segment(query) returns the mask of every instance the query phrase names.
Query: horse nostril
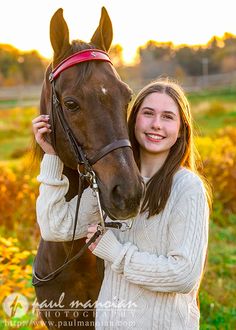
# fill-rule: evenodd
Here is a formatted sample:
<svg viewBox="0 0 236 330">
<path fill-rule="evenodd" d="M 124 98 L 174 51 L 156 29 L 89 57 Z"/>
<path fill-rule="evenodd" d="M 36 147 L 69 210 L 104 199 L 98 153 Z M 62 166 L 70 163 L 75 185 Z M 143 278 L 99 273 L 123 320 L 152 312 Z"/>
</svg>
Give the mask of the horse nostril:
<svg viewBox="0 0 236 330">
<path fill-rule="evenodd" d="M 116 185 L 113 189 L 112 191 L 113 197 L 120 197 L 122 193 L 120 185 Z"/>
<path fill-rule="evenodd" d="M 124 191 L 122 191 L 122 189 L 120 185 L 116 185 L 112 190 L 112 198 L 115 203 L 116 204 L 118 205 L 120 209 L 121 209 L 125 208 L 124 195 Z"/>
<path fill-rule="evenodd" d="M 145 183 L 140 180 L 137 185 L 133 185 L 127 180 L 124 182 L 117 182 L 117 184 L 114 183 L 109 195 L 110 211 L 110 215 L 112 219 L 127 219 L 135 216 L 139 213 L 145 188 Z"/>
</svg>

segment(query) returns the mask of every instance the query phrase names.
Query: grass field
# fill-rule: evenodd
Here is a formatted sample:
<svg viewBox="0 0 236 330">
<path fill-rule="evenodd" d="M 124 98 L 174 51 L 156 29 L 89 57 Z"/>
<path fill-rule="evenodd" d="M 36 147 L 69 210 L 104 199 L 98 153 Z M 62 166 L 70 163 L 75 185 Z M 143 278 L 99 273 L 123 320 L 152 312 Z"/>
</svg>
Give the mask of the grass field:
<svg viewBox="0 0 236 330">
<path fill-rule="evenodd" d="M 236 329 L 236 306 L 235 302 L 236 282 L 236 212 L 232 202 L 232 196 L 236 198 L 235 177 L 236 156 L 234 135 L 236 138 L 236 93 L 229 89 L 224 91 L 199 93 L 188 95 L 191 104 L 196 130 L 199 136 L 202 148 L 200 152 L 206 159 L 206 169 L 213 186 L 214 198 L 214 205 L 210 223 L 210 229 L 208 261 L 200 292 L 201 312 L 201 330 L 224 330 Z M 0 234 L 10 241 L 11 237 L 18 240 L 19 249 L 36 250 L 38 239 L 37 232 L 32 235 L 32 227 L 34 227 L 34 215 L 30 218 L 25 218 L 23 226 L 20 223 L 31 206 L 32 214 L 38 187 L 35 181 L 36 172 L 29 172 L 29 164 L 25 156 L 28 152 L 32 143 L 31 120 L 37 115 L 38 109 L 34 107 L 21 108 L 0 109 L 0 163 L 2 183 L 0 197 L 6 201 L 1 210 Z M 8 293 L 7 288 L 14 289 L 14 284 L 9 284 L 12 274 L 6 273 L 5 284 L 1 291 Z M 18 197 L 18 192 L 24 186 L 24 195 Z M 31 266 L 32 258 L 27 258 L 25 263 Z M 7 205 L 7 199 L 13 199 L 14 203 Z M 31 234 L 31 240 L 24 239 Z M 229 131 L 225 131 L 226 127 L 231 127 Z M 16 268 L 21 278 L 20 269 Z M 30 296 L 33 291 L 27 291 Z M 0 313 L 0 318 L 4 316 Z M 22 267 L 19 265 L 14 267 Z M 21 329 L 29 329 L 25 327 Z"/>
<path fill-rule="evenodd" d="M 188 95 L 189 100 L 190 102 L 196 129 L 198 135 L 215 135 L 219 129 L 221 129 L 227 126 L 232 126 L 236 127 L 236 91 L 229 89 L 221 91 L 215 92 L 208 92 L 196 93 Z"/>
<path fill-rule="evenodd" d="M 20 159 L 31 147 L 32 138 L 31 127 L 31 122 L 33 118 L 37 115 L 38 109 L 34 107 L 22 108 L 19 107 L 17 108 L 4 109 L 0 110 L 0 149 L 1 147 L 0 161 L 6 161 Z"/>
</svg>

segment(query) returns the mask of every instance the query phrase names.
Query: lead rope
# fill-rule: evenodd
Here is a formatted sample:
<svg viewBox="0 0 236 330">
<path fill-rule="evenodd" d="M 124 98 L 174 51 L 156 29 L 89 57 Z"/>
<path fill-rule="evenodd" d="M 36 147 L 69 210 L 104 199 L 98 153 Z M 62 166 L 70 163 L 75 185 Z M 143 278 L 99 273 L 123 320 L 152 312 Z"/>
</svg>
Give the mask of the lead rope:
<svg viewBox="0 0 236 330">
<path fill-rule="evenodd" d="M 37 286 L 40 284 L 44 282 L 48 282 L 55 278 L 61 273 L 63 269 L 73 262 L 80 258 L 82 255 L 91 244 L 95 242 L 98 237 L 103 233 L 98 229 L 91 238 L 81 249 L 75 256 L 68 260 L 68 258 L 66 259 L 67 261 L 65 262 L 58 268 L 54 271 L 45 276 L 46 277 L 41 278 L 36 274 L 34 266 L 33 269 L 33 275 L 36 279 L 37 281 L 32 280 L 32 284 L 33 286 Z"/>
<path fill-rule="evenodd" d="M 74 225 L 72 239 L 72 244 L 69 252 L 63 264 L 55 270 L 44 277 L 40 278 L 37 274 L 35 270 L 35 261 L 34 261 L 32 269 L 33 276 L 32 285 L 37 287 L 41 283 L 47 282 L 52 280 L 56 278 L 62 271 L 66 267 L 75 260 L 79 259 L 89 246 L 96 241 L 99 236 L 104 233 L 105 229 L 105 223 L 99 195 L 98 185 L 96 180 L 96 176 L 94 171 L 89 171 L 85 174 L 83 174 L 78 170 L 80 176 L 81 182 L 79 185 L 79 188 L 77 201 L 76 208 Z M 77 225 L 78 221 L 79 206 L 84 186 L 85 179 L 89 180 L 94 193 L 97 199 L 98 207 L 99 208 L 100 222 L 101 224 L 97 226 L 97 230 L 91 238 L 80 250 L 75 256 L 71 257 L 73 251 Z M 36 280 L 35 282 L 34 277 Z"/>
<path fill-rule="evenodd" d="M 114 223 L 110 222 L 106 223 L 104 219 L 106 216 L 106 214 L 103 214 L 100 198 L 98 186 L 96 178 L 96 175 L 93 170 L 89 170 L 86 174 L 81 173 L 78 168 L 79 175 L 82 183 L 79 186 L 78 196 L 77 200 L 75 216 L 73 232 L 72 239 L 72 244 L 69 252 L 63 264 L 55 270 L 44 277 L 40 278 L 37 274 L 35 270 L 35 258 L 32 268 L 33 277 L 32 284 L 33 286 L 37 286 L 40 284 L 51 281 L 51 280 L 56 278 L 62 271 L 66 267 L 73 262 L 80 258 L 90 245 L 96 241 L 98 237 L 104 233 L 107 226 L 108 227 L 115 228 L 124 231 L 128 230 L 131 228 L 133 221 L 129 224 L 125 223 Z M 73 251 L 77 225 L 80 202 L 83 191 L 84 185 L 84 180 L 87 179 L 90 183 L 90 185 L 96 197 L 99 211 L 100 219 L 100 223 L 97 227 L 97 230 L 91 238 L 80 250 L 77 254 L 71 257 Z M 35 282 L 34 277 L 36 280 Z"/>
</svg>

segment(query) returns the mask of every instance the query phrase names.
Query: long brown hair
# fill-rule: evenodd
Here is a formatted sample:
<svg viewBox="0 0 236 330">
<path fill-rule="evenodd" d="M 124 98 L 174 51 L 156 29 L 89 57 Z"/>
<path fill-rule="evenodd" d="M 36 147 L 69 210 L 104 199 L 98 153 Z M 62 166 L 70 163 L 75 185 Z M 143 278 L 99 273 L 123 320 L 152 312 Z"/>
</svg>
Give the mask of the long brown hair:
<svg viewBox="0 0 236 330">
<path fill-rule="evenodd" d="M 181 166 L 183 166 L 196 173 L 200 176 L 197 169 L 197 163 L 201 162 L 199 156 L 194 146 L 192 118 L 189 103 L 181 86 L 168 78 L 161 78 L 144 87 L 138 94 L 134 101 L 130 110 L 128 119 L 129 135 L 133 149 L 135 160 L 140 170 L 140 149 L 139 144 L 135 136 L 135 125 L 138 112 L 145 98 L 152 93 L 162 93 L 166 94 L 172 98 L 178 107 L 181 120 L 180 135 L 175 143 L 172 147 L 163 165 L 148 182 L 146 193 L 142 207 L 141 212 L 148 211 L 148 218 L 159 213 L 164 209 L 171 191 L 172 180 L 174 175 Z M 205 186 L 209 204 L 211 200 L 211 196 L 209 187 L 205 179 L 202 177 Z"/>
</svg>

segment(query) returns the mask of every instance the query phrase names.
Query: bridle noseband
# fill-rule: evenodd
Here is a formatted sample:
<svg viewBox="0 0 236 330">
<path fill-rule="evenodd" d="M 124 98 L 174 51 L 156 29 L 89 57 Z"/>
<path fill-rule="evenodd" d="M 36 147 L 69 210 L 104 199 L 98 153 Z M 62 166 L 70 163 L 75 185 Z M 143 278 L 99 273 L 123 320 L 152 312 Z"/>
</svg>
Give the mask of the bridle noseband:
<svg viewBox="0 0 236 330">
<path fill-rule="evenodd" d="M 69 142 L 77 164 L 77 168 L 80 176 L 80 180 L 77 204 L 76 207 L 75 218 L 72 241 L 72 245 L 69 253 L 63 264 L 58 268 L 43 278 L 41 278 L 36 274 L 34 264 L 33 267 L 33 275 L 36 279 L 32 284 L 35 286 L 41 283 L 50 281 L 60 274 L 63 269 L 72 262 L 78 259 L 84 252 L 91 243 L 93 243 L 106 227 L 110 227 L 117 228 L 124 231 L 130 228 L 130 225 L 119 222 L 110 222 L 105 224 L 104 217 L 105 219 L 101 206 L 96 175 L 92 168 L 92 166 L 102 158 L 111 152 L 119 148 L 127 147 L 132 148 L 129 139 L 118 139 L 103 147 L 96 155 L 89 159 L 84 152 L 82 147 L 77 140 L 73 132 L 68 124 L 63 112 L 62 107 L 55 91 L 55 81 L 63 71 L 79 63 L 91 61 L 103 61 L 112 63 L 107 53 L 98 49 L 88 49 L 86 50 L 80 51 L 66 58 L 53 69 L 49 76 L 49 81 L 51 82 L 52 90 L 51 114 L 52 134 L 52 144 L 55 150 L 57 149 L 55 131 L 56 120 L 58 120 Z M 101 221 L 101 225 L 97 231 L 89 241 L 82 248 L 76 255 L 70 258 L 73 249 L 73 245 L 75 238 L 76 229 L 80 200 L 82 194 L 84 189 L 84 184 L 85 178 L 89 183 L 97 198 Z M 84 169 L 84 173 L 80 172 L 79 165 L 83 165 Z"/>
</svg>

